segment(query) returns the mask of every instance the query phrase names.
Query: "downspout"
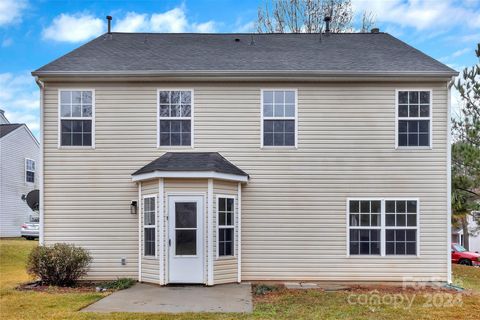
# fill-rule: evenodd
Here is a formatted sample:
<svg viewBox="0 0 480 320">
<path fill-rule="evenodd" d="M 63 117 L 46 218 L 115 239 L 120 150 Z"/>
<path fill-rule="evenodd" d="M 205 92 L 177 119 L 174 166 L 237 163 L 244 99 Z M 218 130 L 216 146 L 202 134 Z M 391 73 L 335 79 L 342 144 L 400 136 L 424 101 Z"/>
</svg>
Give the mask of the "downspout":
<svg viewBox="0 0 480 320">
<path fill-rule="evenodd" d="M 452 274 L 451 251 L 451 221 L 452 217 L 451 200 L 451 194 L 452 190 L 451 181 L 451 89 L 453 84 L 455 80 L 455 76 L 450 79 L 452 80 L 447 83 L 448 96 L 447 101 L 448 106 L 447 107 L 447 147 L 446 171 L 447 183 L 447 247 L 447 282 L 452 284 Z"/>
<path fill-rule="evenodd" d="M 43 246 L 45 244 L 44 229 L 44 128 L 43 124 L 44 106 L 44 90 L 45 86 L 44 81 L 40 80 L 38 76 L 35 76 L 35 81 L 38 86 L 40 90 L 40 140 L 39 138 L 40 146 L 40 155 L 39 178 L 39 191 L 40 197 L 39 202 L 39 244 Z"/>
</svg>

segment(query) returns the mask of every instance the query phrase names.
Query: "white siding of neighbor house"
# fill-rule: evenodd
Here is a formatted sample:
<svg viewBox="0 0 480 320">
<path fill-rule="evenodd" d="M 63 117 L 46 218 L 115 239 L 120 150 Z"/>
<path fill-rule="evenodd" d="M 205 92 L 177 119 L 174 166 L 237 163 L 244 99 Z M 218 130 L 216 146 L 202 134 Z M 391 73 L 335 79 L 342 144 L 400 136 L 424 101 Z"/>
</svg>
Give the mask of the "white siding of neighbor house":
<svg viewBox="0 0 480 320">
<path fill-rule="evenodd" d="M 35 189 L 38 189 L 40 157 L 39 146 L 31 135 L 26 127 L 22 126 L 11 132 L 0 139 L 0 237 L 16 237 L 20 236 L 20 229 L 22 224 L 29 221 L 30 215 L 36 215 L 20 197 Z M 35 174 L 35 184 L 27 183 L 25 179 L 25 158 L 35 160 L 36 169 Z"/>
<path fill-rule="evenodd" d="M 129 212 L 130 201 L 138 198 L 138 189 L 130 179 L 133 172 L 168 151 L 217 151 L 250 175 L 250 182 L 242 187 L 242 280 L 385 280 L 400 281 L 405 277 L 442 280 L 447 279 L 447 184 L 447 94 L 446 83 L 384 82 L 315 83 L 167 83 L 143 82 L 79 83 L 69 84 L 46 82 L 44 117 L 45 148 L 45 240 L 47 244 L 58 242 L 72 242 L 90 249 L 94 258 L 88 277 L 92 279 L 115 278 L 121 276 L 137 277 L 138 269 L 138 217 Z M 346 201 L 348 197 L 383 197 L 418 198 L 420 202 L 420 255 L 413 257 L 346 257 Z M 395 90 L 401 88 L 429 88 L 433 90 L 433 148 L 429 150 L 395 150 Z M 156 89 L 161 87 L 193 88 L 195 93 L 194 135 L 195 148 L 156 148 L 157 118 Z M 96 104 L 95 149 L 58 149 L 58 88 L 95 88 Z M 260 148 L 260 93 L 262 88 L 298 88 L 298 148 Z M 127 257 L 127 266 L 121 266 L 120 257 Z M 221 268 L 215 263 L 215 275 Z"/>
</svg>

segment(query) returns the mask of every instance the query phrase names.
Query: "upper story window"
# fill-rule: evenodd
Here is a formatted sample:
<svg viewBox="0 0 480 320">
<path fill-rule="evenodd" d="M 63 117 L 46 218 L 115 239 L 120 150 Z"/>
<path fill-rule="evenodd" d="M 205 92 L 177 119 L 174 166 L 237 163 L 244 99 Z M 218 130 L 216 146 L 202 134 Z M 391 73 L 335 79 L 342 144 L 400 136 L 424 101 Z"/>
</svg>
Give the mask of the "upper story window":
<svg viewBox="0 0 480 320">
<path fill-rule="evenodd" d="M 25 181 L 28 183 L 34 183 L 35 181 L 35 161 L 31 159 L 25 159 Z"/>
<path fill-rule="evenodd" d="M 59 117 L 60 121 L 59 128 L 60 133 L 59 146 L 94 146 L 93 126 L 94 114 L 94 94 L 93 90 L 60 90 L 60 94 Z"/>
<path fill-rule="evenodd" d="M 399 90 L 397 93 L 397 117 L 398 121 L 397 128 L 397 147 L 431 147 L 431 91 L 407 91 Z"/>
<path fill-rule="evenodd" d="M 193 90 L 158 90 L 158 98 L 159 129 L 158 146 L 192 146 L 193 138 L 193 126 L 192 122 L 193 114 Z"/>
<path fill-rule="evenodd" d="M 234 256 L 234 227 L 235 223 L 234 221 L 235 201 L 233 197 L 218 197 L 217 206 L 218 216 L 218 236 L 217 240 L 218 246 L 218 256 Z"/>
<path fill-rule="evenodd" d="M 262 137 L 262 146 L 296 146 L 296 130 L 297 126 L 296 122 L 297 110 L 297 105 L 296 90 L 262 90 L 262 124 L 263 128 Z"/>
</svg>

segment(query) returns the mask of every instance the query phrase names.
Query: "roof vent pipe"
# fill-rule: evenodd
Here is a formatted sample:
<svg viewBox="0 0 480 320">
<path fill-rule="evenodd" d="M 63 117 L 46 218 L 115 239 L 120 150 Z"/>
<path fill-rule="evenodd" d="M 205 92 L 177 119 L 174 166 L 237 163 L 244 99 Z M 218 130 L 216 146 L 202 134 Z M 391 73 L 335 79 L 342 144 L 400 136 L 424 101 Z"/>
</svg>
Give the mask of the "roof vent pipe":
<svg viewBox="0 0 480 320">
<path fill-rule="evenodd" d="M 111 34 L 111 24 L 112 16 L 106 16 L 108 27 L 108 32 L 106 33 Z"/>
<path fill-rule="evenodd" d="M 325 16 L 324 21 L 326 25 L 325 32 L 326 34 L 330 34 L 330 27 L 331 17 L 329 16 Z"/>
<path fill-rule="evenodd" d="M 371 31 L 371 33 L 379 33 L 380 32 L 379 28 L 372 28 Z"/>
</svg>

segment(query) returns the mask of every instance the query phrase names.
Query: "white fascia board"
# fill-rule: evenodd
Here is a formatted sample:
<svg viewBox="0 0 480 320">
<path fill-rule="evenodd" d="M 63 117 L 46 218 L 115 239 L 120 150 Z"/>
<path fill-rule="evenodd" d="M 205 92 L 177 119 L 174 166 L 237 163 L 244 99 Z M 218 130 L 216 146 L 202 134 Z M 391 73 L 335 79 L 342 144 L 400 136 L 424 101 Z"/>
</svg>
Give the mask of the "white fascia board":
<svg viewBox="0 0 480 320">
<path fill-rule="evenodd" d="M 132 181 L 135 182 L 148 180 L 158 178 L 209 178 L 223 180 L 242 182 L 248 182 L 248 177 L 239 175 L 232 174 L 220 173 L 212 171 L 156 171 L 152 172 L 132 176 Z"/>
</svg>

